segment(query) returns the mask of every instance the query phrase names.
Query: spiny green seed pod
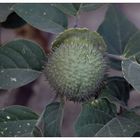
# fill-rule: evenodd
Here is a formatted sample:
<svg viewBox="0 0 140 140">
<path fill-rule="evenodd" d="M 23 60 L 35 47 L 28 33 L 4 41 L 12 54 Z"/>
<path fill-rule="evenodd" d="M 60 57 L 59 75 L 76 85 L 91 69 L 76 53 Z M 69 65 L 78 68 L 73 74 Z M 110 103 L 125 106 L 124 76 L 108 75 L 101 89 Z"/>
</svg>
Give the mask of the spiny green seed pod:
<svg viewBox="0 0 140 140">
<path fill-rule="evenodd" d="M 89 29 L 81 28 L 77 28 L 75 29 L 71 29 L 67 30 L 59 35 L 56 39 L 52 45 L 53 52 L 50 54 L 45 70 L 45 74 L 50 84 L 56 91 L 59 94 L 65 95 L 67 99 L 74 101 L 80 102 L 88 100 L 97 94 L 101 88 L 106 68 L 106 63 L 104 57 L 104 53 L 106 49 L 106 46 L 102 38 L 98 33 L 87 30 Z"/>
</svg>

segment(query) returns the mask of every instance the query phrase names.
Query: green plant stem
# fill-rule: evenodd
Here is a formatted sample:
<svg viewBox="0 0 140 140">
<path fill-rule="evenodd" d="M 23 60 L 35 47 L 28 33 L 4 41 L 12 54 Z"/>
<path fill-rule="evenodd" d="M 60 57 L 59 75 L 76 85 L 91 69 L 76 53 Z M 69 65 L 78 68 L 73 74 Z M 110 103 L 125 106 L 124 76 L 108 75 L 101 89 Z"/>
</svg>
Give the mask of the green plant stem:
<svg viewBox="0 0 140 140">
<path fill-rule="evenodd" d="M 119 60 L 120 61 L 125 60 L 127 59 L 123 56 L 122 56 L 111 54 L 106 53 L 105 56 L 106 56 L 113 59 Z"/>
<path fill-rule="evenodd" d="M 75 23 L 74 28 L 77 28 L 78 26 L 78 14 L 77 12 L 75 19 Z"/>
<path fill-rule="evenodd" d="M 119 111 L 117 114 L 117 115 L 121 115 L 123 113 L 124 109 L 121 105 Z"/>
<path fill-rule="evenodd" d="M 2 34 L 1 23 L 0 26 L 0 46 L 2 43 L 2 39 L 1 38 Z"/>
<path fill-rule="evenodd" d="M 76 14 L 75 19 L 75 23 L 74 28 L 78 27 L 78 23 L 80 10 L 82 4 L 80 4 L 79 9 Z"/>
<path fill-rule="evenodd" d="M 40 124 L 42 120 L 43 116 L 45 112 L 45 109 L 44 109 L 41 114 L 37 121 L 35 126 L 38 127 Z"/>
<path fill-rule="evenodd" d="M 60 98 L 60 110 L 62 110 L 61 116 L 59 116 L 60 118 L 59 117 L 60 121 L 60 126 L 59 127 L 61 131 L 63 121 L 64 111 L 64 103 L 65 105 L 64 97 L 62 95 Z"/>
</svg>

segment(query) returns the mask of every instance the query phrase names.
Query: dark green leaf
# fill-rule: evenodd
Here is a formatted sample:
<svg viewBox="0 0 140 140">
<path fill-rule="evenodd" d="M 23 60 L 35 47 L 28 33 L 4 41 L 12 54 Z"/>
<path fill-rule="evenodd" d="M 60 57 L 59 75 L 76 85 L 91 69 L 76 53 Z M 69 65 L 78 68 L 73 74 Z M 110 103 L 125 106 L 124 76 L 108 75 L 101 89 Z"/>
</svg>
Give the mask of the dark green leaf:
<svg viewBox="0 0 140 140">
<path fill-rule="evenodd" d="M 12 11 L 9 9 L 11 8 L 13 4 L 11 3 L 0 3 L 0 22 L 1 22 L 5 21 L 7 17 Z"/>
<path fill-rule="evenodd" d="M 26 22 L 39 29 L 40 30 L 52 33 L 58 33 L 64 31 L 67 27 L 67 18 L 65 14 L 63 13 L 58 9 L 52 6 L 50 5 L 52 4 L 31 4 L 27 3 L 29 4 L 15 4 L 13 8 L 16 13 L 23 18 Z"/>
<path fill-rule="evenodd" d="M 99 3 L 73 3 L 73 5 L 77 11 L 77 13 L 80 12 L 85 12 L 97 10 L 99 8 L 105 4 L 101 3 L 103 4 Z"/>
<path fill-rule="evenodd" d="M 124 55 L 123 53 L 124 57 L 128 58 L 133 57 L 135 57 L 136 60 L 138 55 L 140 56 L 140 46 L 139 48 L 140 44 L 140 31 L 139 31 L 135 33 L 129 40 L 124 51 Z"/>
<path fill-rule="evenodd" d="M 114 77 L 110 77 L 106 79 L 106 87 L 102 92 L 100 96 L 100 98 L 107 98 L 110 102 L 115 103 L 119 103 L 121 105 L 126 106 L 129 99 L 129 93 L 131 89 L 130 85 L 128 83 L 124 78 L 120 77 L 116 77 L 118 76 Z"/>
<path fill-rule="evenodd" d="M 116 6 L 111 5 L 108 10 L 106 14 L 105 19 L 98 29 L 98 31 L 103 37 L 108 47 L 108 53 L 118 55 L 122 55 L 124 51 L 126 45 L 128 41 L 133 34 L 137 32 L 137 28 L 126 18 L 120 10 L 115 7 Z M 113 68 L 121 69 L 121 66 L 119 62 L 117 68 L 116 66 Z"/>
<path fill-rule="evenodd" d="M 77 11 L 72 3 L 56 3 L 58 4 L 53 4 L 53 6 L 57 8 L 63 12 L 64 13 L 68 15 L 70 15 L 75 16 L 77 13 Z"/>
<path fill-rule="evenodd" d="M 78 11 L 89 11 L 96 10 L 105 4 L 101 3 L 94 3 L 96 4 L 92 3 L 82 3 L 80 6 L 80 10 Z"/>
<path fill-rule="evenodd" d="M 116 109 L 113 104 L 110 104 L 107 100 L 103 99 L 99 99 L 89 104 L 84 105 L 82 111 L 78 120 L 76 124 L 76 131 L 79 137 L 80 136 L 100 136 L 107 137 L 111 136 L 115 137 L 120 136 L 120 137 L 125 136 L 132 136 L 137 132 L 140 130 L 140 116 L 136 115 L 134 112 L 126 111 L 121 114 L 122 115 L 117 116 L 116 111 Z"/>
<path fill-rule="evenodd" d="M 123 60 L 122 63 L 122 70 L 124 78 L 137 90 L 140 91 L 140 64 L 137 63 L 130 60 Z"/>
<path fill-rule="evenodd" d="M 63 107 L 59 102 L 55 102 L 53 103 L 52 103 L 48 105 L 47 105 L 44 115 L 43 119 L 44 121 L 44 136 L 49 137 L 60 137 L 61 135 L 61 128 L 63 113 Z"/>
<path fill-rule="evenodd" d="M 24 85 L 29 83 L 38 78 L 43 68 L 46 57 L 42 49 L 36 44 L 30 41 L 19 39 L 21 40 L 17 40 L 9 42 L 1 47 L 0 48 L 0 89 L 5 89 L 16 88 Z"/>
<path fill-rule="evenodd" d="M 36 114 L 26 107 L 20 106 L 9 106 L 11 107 L 4 108 L 0 110 L 0 136 L 3 137 L 9 137 L 22 136 L 26 136 L 31 133 L 32 133 L 32 131 L 38 118 L 38 115 Z"/>
<path fill-rule="evenodd" d="M 77 121 L 76 122 L 75 126 L 76 134 L 79 136 L 83 136 L 85 137 L 90 136 L 90 137 L 95 135 L 104 125 L 114 117 L 116 113 L 116 109 L 115 105 L 114 105 L 110 103 L 105 99 L 99 99 L 83 105 L 82 108 L 82 112 L 81 112 L 79 117 Z"/>
<path fill-rule="evenodd" d="M 114 118 L 106 124 L 97 132 L 95 136 L 111 137 L 129 137 L 133 136 L 136 132 L 140 130 L 140 116 L 139 116 L 132 112 L 126 112 L 124 113 L 120 116 Z"/>
<path fill-rule="evenodd" d="M 104 21 L 100 26 L 98 30 L 98 31 L 104 38 L 108 46 L 108 52 L 112 54 L 122 55 L 125 48 L 126 43 L 127 43 L 130 38 L 137 30 L 137 28 L 125 17 L 121 11 L 114 6 L 111 5 L 108 10 L 106 14 L 105 20 Z"/>
</svg>

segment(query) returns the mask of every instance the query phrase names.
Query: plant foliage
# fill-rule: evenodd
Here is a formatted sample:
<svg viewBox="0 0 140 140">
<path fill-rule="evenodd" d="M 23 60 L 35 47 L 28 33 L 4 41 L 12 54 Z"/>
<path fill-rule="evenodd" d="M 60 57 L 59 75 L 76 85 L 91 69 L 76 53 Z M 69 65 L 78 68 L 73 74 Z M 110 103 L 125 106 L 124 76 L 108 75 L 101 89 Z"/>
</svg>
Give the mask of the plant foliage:
<svg viewBox="0 0 140 140">
<path fill-rule="evenodd" d="M 139 106 L 132 109 L 128 107 L 129 98 L 133 89 L 140 91 L 140 33 L 136 26 L 131 22 L 116 4 L 73 3 L 52 3 L 54 4 L 46 3 L 32 3 L 28 4 L 24 3 L 9 3 L 1 4 L 0 2 L 0 27 L 11 28 L 19 28 L 27 23 L 39 30 L 53 34 L 61 34 L 63 38 L 56 43 L 59 44 L 69 43 L 68 41 L 69 33 L 67 36 L 63 36 L 64 31 L 69 28 L 69 18 L 73 18 L 76 22 L 74 27 L 78 27 L 79 15 L 85 12 L 92 12 L 105 6 L 108 8 L 103 21 L 100 25 L 97 31 L 103 38 L 107 47 L 107 51 L 104 55 L 104 59 L 109 60 L 108 66 L 108 70 L 111 68 L 118 70 L 122 72 L 122 77 L 116 76 L 109 77 L 106 73 L 101 86 L 99 84 L 99 91 L 97 92 L 95 97 L 85 102 L 81 103 L 82 109 L 73 126 L 75 131 L 76 136 L 85 137 L 92 137 L 96 136 L 100 137 L 104 136 L 109 137 L 126 137 L 139 136 L 140 132 L 140 116 L 136 112 L 139 108 Z M 62 93 L 56 93 L 57 101 L 55 99 L 47 105 L 40 116 L 35 113 L 27 107 L 15 105 L 0 109 L 0 137 L 13 137 L 17 136 L 24 137 L 28 136 L 33 137 L 43 136 L 46 137 L 58 137 L 63 136 L 62 129 L 64 114 L 64 107 L 67 102 Z M 15 89 L 28 84 L 37 79 L 44 71 L 49 55 L 46 55 L 39 45 L 27 39 L 16 39 L 0 45 L 0 89 L 10 90 Z M 98 49 L 103 49 L 101 45 L 97 42 Z M 73 38 L 73 35 L 71 39 L 78 41 L 78 37 Z M 90 60 L 89 57 L 84 55 L 86 60 Z M 55 49 L 59 49 L 57 44 Z M 13 14 L 16 15 L 13 20 Z M 84 36 L 84 41 L 89 42 L 86 40 Z M 86 36 L 89 38 L 90 34 Z M 98 37 L 94 39 L 97 41 Z M 59 72 L 62 72 L 61 68 Z"/>
</svg>

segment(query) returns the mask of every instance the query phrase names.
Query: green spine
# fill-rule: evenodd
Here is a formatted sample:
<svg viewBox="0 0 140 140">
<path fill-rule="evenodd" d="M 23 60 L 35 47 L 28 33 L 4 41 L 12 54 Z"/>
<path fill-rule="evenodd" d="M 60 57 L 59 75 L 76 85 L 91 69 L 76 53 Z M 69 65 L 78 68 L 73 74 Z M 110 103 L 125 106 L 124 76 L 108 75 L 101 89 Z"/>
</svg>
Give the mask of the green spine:
<svg viewBox="0 0 140 140">
<path fill-rule="evenodd" d="M 50 84 L 56 91 L 58 93 L 66 96 L 66 98 L 73 101 L 80 102 L 86 101 L 96 96 L 103 86 L 103 80 L 105 72 L 107 66 L 106 63 L 106 59 L 104 58 L 104 54 L 106 50 L 106 46 L 101 36 L 96 32 L 89 31 L 88 29 L 82 28 L 74 28 L 76 29 L 71 29 L 67 30 L 59 35 L 53 43 L 52 46 L 52 53 L 49 55 L 47 64 L 45 70 L 45 74 Z"/>
</svg>

